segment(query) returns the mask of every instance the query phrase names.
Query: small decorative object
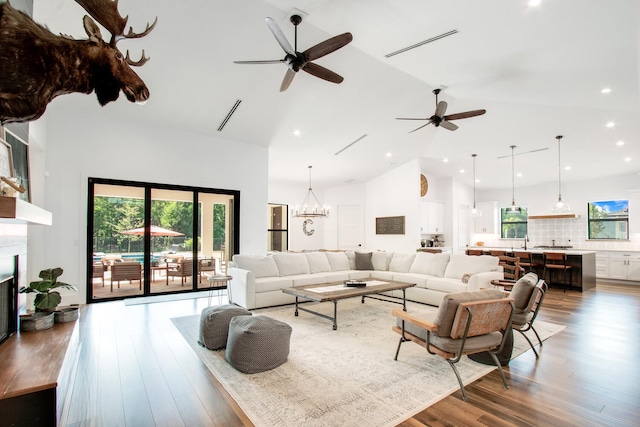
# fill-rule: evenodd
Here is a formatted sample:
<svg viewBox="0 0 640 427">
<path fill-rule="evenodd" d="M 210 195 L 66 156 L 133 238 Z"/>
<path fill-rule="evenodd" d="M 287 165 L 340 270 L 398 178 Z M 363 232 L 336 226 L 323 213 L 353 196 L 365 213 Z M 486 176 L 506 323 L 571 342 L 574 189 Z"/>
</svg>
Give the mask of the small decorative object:
<svg viewBox="0 0 640 427">
<path fill-rule="evenodd" d="M 314 229 L 308 230 L 307 227 L 308 225 L 312 225 L 313 223 L 314 222 L 310 219 L 306 219 L 303 223 L 303 228 L 302 226 L 303 231 L 306 236 L 310 236 L 314 234 L 315 230 Z"/>
<path fill-rule="evenodd" d="M 64 323 L 74 321 L 78 319 L 78 307 L 67 307 L 54 311 L 54 319 L 55 323 Z"/>
<path fill-rule="evenodd" d="M 345 280 L 344 283 L 345 286 L 350 287 L 366 287 L 366 282 L 365 282 L 358 280 Z"/>
<path fill-rule="evenodd" d="M 476 241 L 476 246 L 480 246 L 480 247 L 484 246 L 484 242 L 482 241 L 478 241 L 477 243 Z"/>
<path fill-rule="evenodd" d="M 27 190 L 20 184 L 21 179 L 18 177 L 12 177 L 0 176 L 0 196 L 11 197 L 17 197 L 17 193 L 23 193 Z"/>
<path fill-rule="evenodd" d="M 421 247 L 426 247 L 427 245 L 427 241 L 428 240 L 424 239 L 422 240 L 421 241 Z"/>
<path fill-rule="evenodd" d="M 420 193 L 421 197 L 423 197 L 427 194 L 428 190 L 428 182 L 426 177 L 424 176 L 426 175 L 421 174 L 420 177 Z"/>
<path fill-rule="evenodd" d="M 21 293 L 36 293 L 34 301 L 34 307 L 36 312 L 43 311 L 53 312 L 60 303 L 61 299 L 60 293 L 53 289 L 64 288 L 77 291 L 77 287 L 62 282 L 58 282 L 57 279 L 63 272 L 63 268 L 57 268 L 42 270 L 38 276 L 43 280 L 31 282 L 28 287 L 25 287 L 20 290 Z"/>
<path fill-rule="evenodd" d="M 35 312 L 37 313 L 32 313 L 20 315 L 20 330 L 24 332 L 27 331 L 37 331 L 49 329 L 54 326 L 54 312 Z"/>
</svg>

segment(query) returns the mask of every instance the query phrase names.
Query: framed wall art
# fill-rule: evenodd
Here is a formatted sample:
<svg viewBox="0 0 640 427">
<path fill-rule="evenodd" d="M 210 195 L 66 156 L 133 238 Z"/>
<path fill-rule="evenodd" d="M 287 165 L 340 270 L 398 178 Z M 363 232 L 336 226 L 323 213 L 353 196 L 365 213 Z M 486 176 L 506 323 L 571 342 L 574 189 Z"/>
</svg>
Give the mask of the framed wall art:
<svg viewBox="0 0 640 427">
<path fill-rule="evenodd" d="M 376 217 L 376 234 L 405 234 L 405 216 L 394 216 L 392 217 Z"/>
<path fill-rule="evenodd" d="M 13 177 L 18 178 L 17 181 L 26 191 L 18 195 L 19 198 L 30 203 L 31 201 L 31 192 L 29 174 L 29 146 L 27 142 L 8 129 L 5 128 L 5 141 L 11 148 L 13 173 Z"/>
</svg>

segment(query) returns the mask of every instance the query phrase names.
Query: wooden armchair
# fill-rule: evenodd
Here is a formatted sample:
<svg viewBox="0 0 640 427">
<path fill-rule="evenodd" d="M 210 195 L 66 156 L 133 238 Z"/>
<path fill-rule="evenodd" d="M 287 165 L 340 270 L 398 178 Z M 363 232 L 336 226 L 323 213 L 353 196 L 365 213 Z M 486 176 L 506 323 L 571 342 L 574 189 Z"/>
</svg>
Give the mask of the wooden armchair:
<svg viewBox="0 0 640 427">
<path fill-rule="evenodd" d="M 202 283 L 202 277 L 205 272 L 213 272 L 215 275 L 216 269 L 216 259 L 214 258 L 205 258 L 199 260 L 199 282 Z"/>
<path fill-rule="evenodd" d="M 104 288 L 105 267 L 104 263 L 101 261 L 95 261 L 93 262 L 92 271 L 92 278 L 94 279 L 98 278 L 101 279 L 102 285 Z"/>
<path fill-rule="evenodd" d="M 399 309 L 393 310 L 392 313 L 397 319 L 393 330 L 401 335 L 394 360 L 397 360 L 401 345 L 407 341 L 413 341 L 426 348 L 429 353 L 443 357 L 452 368 L 457 378 L 464 401 L 468 401 L 462 380 L 455 365 L 464 355 L 486 352 L 490 354 L 501 375 L 505 389 L 509 389 L 500 363 L 496 355 L 502 351 L 509 333 L 514 309 L 514 299 L 504 298 L 504 294 L 497 290 L 482 290 L 484 291 L 451 293 L 445 296 L 437 312 L 430 318 L 419 318 Z"/>
<path fill-rule="evenodd" d="M 136 280 L 139 281 L 139 288 L 141 291 L 142 281 L 142 267 L 141 263 L 137 262 L 115 262 L 111 267 L 111 293 L 113 290 L 113 282 L 116 281 L 119 289 L 120 287 L 120 281 L 125 280 L 132 282 Z"/>
<path fill-rule="evenodd" d="M 175 277 L 180 277 L 182 287 L 185 283 L 187 278 L 193 277 L 193 259 L 182 259 L 175 263 L 168 263 L 167 276 L 172 278 Z"/>
</svg>

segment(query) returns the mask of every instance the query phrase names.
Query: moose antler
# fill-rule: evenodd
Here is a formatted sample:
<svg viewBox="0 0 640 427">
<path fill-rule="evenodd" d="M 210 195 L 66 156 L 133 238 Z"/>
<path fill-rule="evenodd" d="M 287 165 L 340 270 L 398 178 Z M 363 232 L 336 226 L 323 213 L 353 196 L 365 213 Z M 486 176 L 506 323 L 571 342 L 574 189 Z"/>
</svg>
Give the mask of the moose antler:
<svg viewBox="0 0 640 427">
<path fill-rule="evenodd" d="M 157 16 L 152 25 L 147 24 L 146 29 L 140 33 L 134 33 L 133 28 L 130 26 L 128 34 L 123 34 L 128 20 L 128 16 L 123 18 L 118 11 L 118 0 L 74 0 L 79 4 L 97 21 L 112 34 L 110 42 L 110 46 L 115 48 L 116 43 L 120 40 L 126 38 L 137 38 L 144 37 L 153 30 L 157 22 Z M 145 61 L 138 65 L 142 65 Z"/>
<path fill-rule="evenodd" d="M 127 49 L 125 60 L 129 65 L 134 66 L 141 66 L 145 64 L 150 58 L 148 57 L 145 58 L 145 53 L 143 48 L 141 59 L 137 61 L 133 61 L 130 57 L 129 55 L 129 51 Z"/>
</svg>

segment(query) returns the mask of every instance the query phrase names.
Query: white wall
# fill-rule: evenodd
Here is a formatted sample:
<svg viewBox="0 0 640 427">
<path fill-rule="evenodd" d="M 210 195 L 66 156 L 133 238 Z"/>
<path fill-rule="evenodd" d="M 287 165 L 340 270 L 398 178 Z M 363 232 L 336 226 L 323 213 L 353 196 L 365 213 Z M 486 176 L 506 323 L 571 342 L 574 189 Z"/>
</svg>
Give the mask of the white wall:
<svg viewBox="0 0 640 427">
<path fill-rule="evenodd" d="M 240 251 L 247 253 L 263 253 L 266 249 L 268 150 L 264 147 L 168 129 L 150 128 L 123 121 L 115 122 L 93 111 L 88 114 L 65 112 L 51 104 L 46 116 L 46 180 L 43 188 L 33 188 L 34 195 L 45 194 L 43 208 L 53 212 L 53 226 L 44 228 L 43 237 L 44 257 L 29 269 L 37 271 L 43 268 L 61 266 L 65 271 L 63 278 L 65 282 L 78 285 L 79 293 L 65 293 L 63 304 L 86 301 L 87 194 L 89 177 L 225 189 L 240 191 Z M 32 162 L 37 163 L 38 152 Z"/>
</svg>

